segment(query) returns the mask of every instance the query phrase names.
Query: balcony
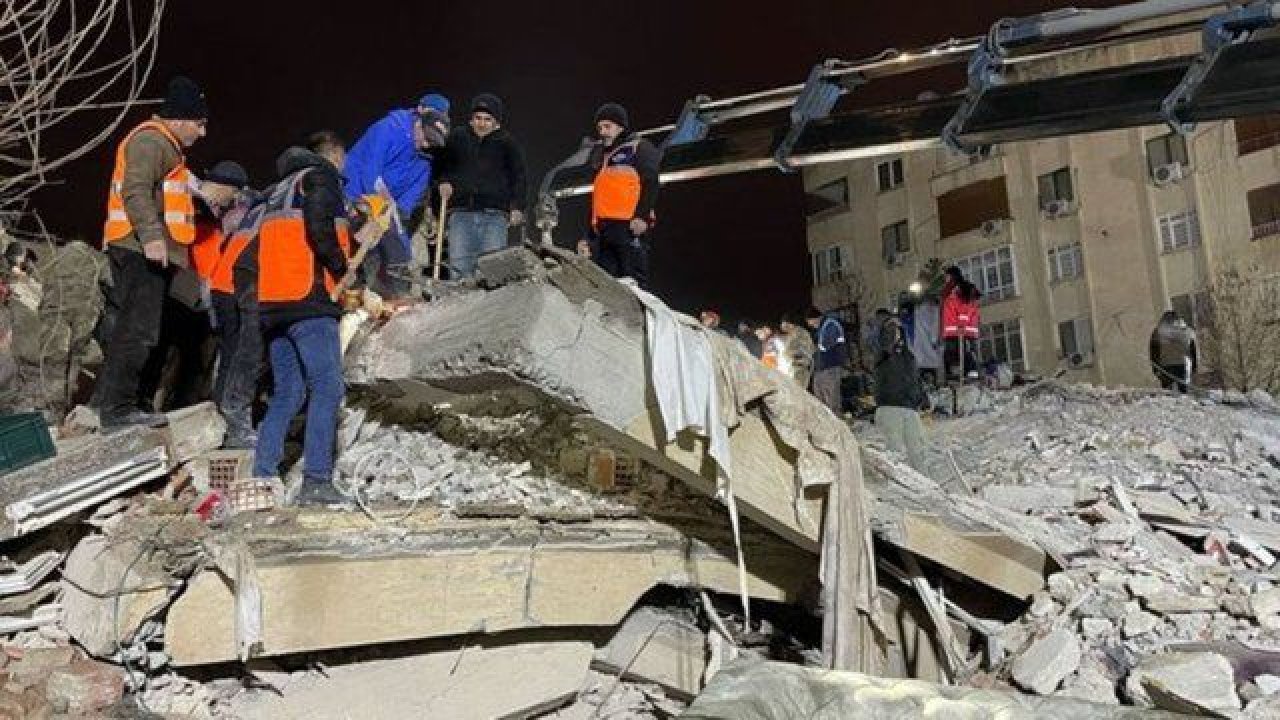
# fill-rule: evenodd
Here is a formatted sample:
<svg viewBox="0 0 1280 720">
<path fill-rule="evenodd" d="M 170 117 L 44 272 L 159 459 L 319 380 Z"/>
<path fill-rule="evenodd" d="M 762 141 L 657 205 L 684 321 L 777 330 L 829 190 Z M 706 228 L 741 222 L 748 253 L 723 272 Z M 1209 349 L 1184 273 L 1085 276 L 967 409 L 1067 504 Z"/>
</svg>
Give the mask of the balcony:
<svg viewBox="0 0 1280 720">
<path fill-rule="evenodd" d="M 1252 225 L 1251 240 L 1256 241 L 1268 237 L 1276 235 L 1280 235 L 1280 219 L 1270 221 Z"/>
</svg>

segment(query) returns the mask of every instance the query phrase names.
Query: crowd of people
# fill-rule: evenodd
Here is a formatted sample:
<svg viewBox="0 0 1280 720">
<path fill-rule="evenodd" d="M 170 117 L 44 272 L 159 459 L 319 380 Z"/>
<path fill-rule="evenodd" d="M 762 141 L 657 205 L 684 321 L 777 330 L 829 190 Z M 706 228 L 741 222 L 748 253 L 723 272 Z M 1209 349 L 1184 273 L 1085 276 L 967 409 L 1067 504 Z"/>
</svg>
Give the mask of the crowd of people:
<svg viewBox="0 0 1280 720">
<path fill-rule="evenodd" d="M 478 257 L 508 246 L 510 230 L 523 225 L 528 192 L 523 146 L 505 126 L 507 109 L 499 97 L 486 92 L 473 98 L 465 125 L 452 126 L 450 100 L 438 93 L 425 93 L 412 108 L 395 109 L 372 125 L 350 148 L 336 133 L 320 130 L 278 155 L 275 181 L 258 192 L 241 163 L 225 159 L 199 175 L 187 165 L 186 151 L 206 135 L 210 108 L 196 82 L 179 76 L 170 82 L 161 110 L 120 139 L 108 192 L 103 244 L 112 279 L 98 333 L 105 357 L 91 403 L 104 430 L 165 424 L 164 410 L 212 398 L 227 422 L 225 447 L 253 449 L 253 473 L 259 477 L 279 476 L 290 423 L 305 410 L 300 504 L 328 504 L 342 500 L 332 485 L 335 431 L 344 393 L 339 322 L 345 305 L 359 305 L 366 290 L 391 305 L 411 294 L 433 254 L 414 243 L 433 222 L 443 224 L 442 270 L 454 281 L 474 276 Z M 660 151 L 631 131 L 626 109 L 608 102 L 595 113 L 588 165 L 596 171 L 589 229 L 578 250 L 612 275 L 647 282 L 647 236 L 655 221 Z M 253 409 L 269 376 L 270 395 L 264 416 L 255 425 Z"/>
</svg>

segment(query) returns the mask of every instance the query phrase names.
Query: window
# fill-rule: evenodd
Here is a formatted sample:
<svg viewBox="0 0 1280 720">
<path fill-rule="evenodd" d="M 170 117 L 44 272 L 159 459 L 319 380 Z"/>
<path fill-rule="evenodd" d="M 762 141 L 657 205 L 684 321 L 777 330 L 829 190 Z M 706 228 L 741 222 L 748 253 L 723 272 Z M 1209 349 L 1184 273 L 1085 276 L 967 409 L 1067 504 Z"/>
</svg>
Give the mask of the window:
<svg viewBox="0 0 1280 720">
<path fill-rule="evenodd" d="M 1255 240 L 1265 237 L 1280 234 L 1280 183 L 1256 189 L 1248 192 L 1247 199 L 1252 229 L 1251 238 Z"/>
<path fill-rule="evenodd" d="M 1208 306 L 1209 300 L 1208 293 L 1203 291 L 1193 294 L 1186 294 L 1170 297 L 1170 308 L 1192 328 L 1198 328 L 1208 320 Z"/>
<path fill-rule="evenodd" d="M 1014 297 L 1018 294 L 1013 254 L 1011 246 L 1004 246 L 958 260 L 954 263 L 970 281 L 976 285 L 983 295 L 982 302 L 994 302 Z"/>
<path fill-rule="evenodd" d="M 839 246 L 833 246 L 812 254 L 813 260 L 813 273 L 815 284 L 820 285 L 842 279 L 843 275 L 842 254 Z"/>
<path fill-rule="evenodd" d="M 1041 209 L 1046 208 L 1055 201 L 1074 202 L 1074 189 L 1070 167 L 1065 167 L 1038 177 L 1039 201 Z"/>
<path fill-rule="evenodd" d="M 993 360 L 1007 364 L 1016 372 L 1025 372 L 1026 368 L 1021 330 L 1020 320 L 1015 318 L 1007 321 L 984 324 L 980 329 L 979 352 L 984 363 Z"/>
<path fill-rule="evenodd" d="M 1054 283 L 1081 277 L 1084 271 L 1083 264 L 1082 249 L 1079 243 L 1072 244 L 1053 248 L 1048 251 L 1048 258 L 1050 274 L 1050 280 Z"/>
<path fill-rule="evenodd" d="M 1154 179 L 1157 168 L 1168 165 L 1176 165 L 1188 166 L 1189 162 L 1185 140 L 1180 134 L 1171 133 L 1147 141 L 1146 145 L 1149 170 Z"/>
<path fill-rule="evenodd" d="M 1088 318 L 1077 318 L 1059 323 L 1058 330 L 1061 352 L 1061 356 L 1068 359 L 1078 354 L 1085 362 L 1092 357 L 1094 350 L 1091 323 Z"/>
<path fill-rule="evenodd" d="M 876 169 L 879 192 L 886 192 L 897 188 L 903 185 L 905 179 L 903 161 L 900 157 L 895 159 L 878 163 Z"/>
<path fill-rule="evenodd" d="M 893 265 L 899 263 L 902 257 L 910 252 L 911 246 L 907 220 L 905 220 L 883 227 L 881 231 L 882 239 L 882 258 L 888 264 Z"/>
<path fill-rule="evenodd" d="M 940 195 L 937 199 L 937 204 L 941 237 L 946 238 L 980 228 L 986 221 L 1009 218 L 1010 214 L 1006 186 L 1004 176 L 988 180 L 976 182 Z"/>
<path fill-rule="evenodd" d="M 805 199 L 806 216 L 810 219 L 817 219 L 844 211 L 850 208 L 847 178 L 841 178 L 835 181 L 827 183 L 807 193 Z"/>
<path fill-rule="evenodd" d="M 1193 210 L 1188 211 L 1161 216 L 1157 219 L 1158 231 L 1162 252 L 1168 253 L 1200 245 L 1200 229 L 1197 212 Z"/>
<path fill-rule="evenodd" d="M 1268 148 L 1280 145 L 1280 114 L 1237 118 L 1234 122 L 1237 139 L 1237 154 L 1242 156 Z"/>
</svg>

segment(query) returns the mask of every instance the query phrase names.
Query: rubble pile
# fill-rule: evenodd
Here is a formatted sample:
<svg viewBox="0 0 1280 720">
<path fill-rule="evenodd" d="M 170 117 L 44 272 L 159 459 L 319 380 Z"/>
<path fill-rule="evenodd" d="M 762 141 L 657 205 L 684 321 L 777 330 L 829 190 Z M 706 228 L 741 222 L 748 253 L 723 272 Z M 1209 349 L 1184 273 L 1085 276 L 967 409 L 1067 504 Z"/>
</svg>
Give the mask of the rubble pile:
<svg viewBox="0 0 1280 720">
<path fill-rule="evenodd" d="M 1280 417 L 1266 394 L 1198 399 L 1139 391 L 1111 391 L 1082 386 L 1047 384 L 1000 397 L 994 412 L 938 424 L 929 472 L 935 477 L 971 487 L 987 501 L 1054 529 L 1051 537 L 1037 536 L 1061 567 L 1035 595 L 1019 620 L 1004 627 L 999 638 L 1010 656 L 993 673 L 1029 693 L 1156 707 L 1191 714 L 1245 712 L 1244 717 L 1275 717 L 1280 708 L 1280 578 L 1275 569 L 1280 546 Z"/>
<path fill-rule="evenodd" d="M 352 404 L 345 408 L 341 423 L 339 460 L 340 490 L 375 505 L 432 507 L 459 517 L 527 516 L 562 520 L 601 518 L 699 516 L 710 518 L 723 517 L 723 508 L 635 458 L 595 443 L 566 413 L 548 406 L 530 409 L 493 399 L 483 415 L 430 408 L 415 416 Z"/>
</svg>

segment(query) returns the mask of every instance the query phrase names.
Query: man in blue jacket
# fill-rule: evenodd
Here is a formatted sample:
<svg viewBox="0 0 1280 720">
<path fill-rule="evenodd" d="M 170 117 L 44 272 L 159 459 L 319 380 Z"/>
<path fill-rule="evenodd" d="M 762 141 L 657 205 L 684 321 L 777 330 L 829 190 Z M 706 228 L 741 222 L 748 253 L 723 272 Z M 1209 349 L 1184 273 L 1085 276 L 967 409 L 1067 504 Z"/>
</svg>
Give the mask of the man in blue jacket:
<svg viewBox="0 0 1280 720">
<path fill-rule="evenodd" d="M 421 98 L 416 108 L 394 110 L 371 126 L 351 148 L 347 156 L 345 175 L 345 194 L 353 204 L 365 196 L 377 194 L 380 179 L 398 205 L 400 222 L 388 232 L 369 256 L 370 284 L 382 294 L 396 296 L 407 292 L 407 275 L 412 255 L 408 228 L 411 215 L 423 201 L 433 176 L 433 152 L 442 146 L 449 129 L 449 100 L 440 94 L 430 93 Z"/>
</svg>

